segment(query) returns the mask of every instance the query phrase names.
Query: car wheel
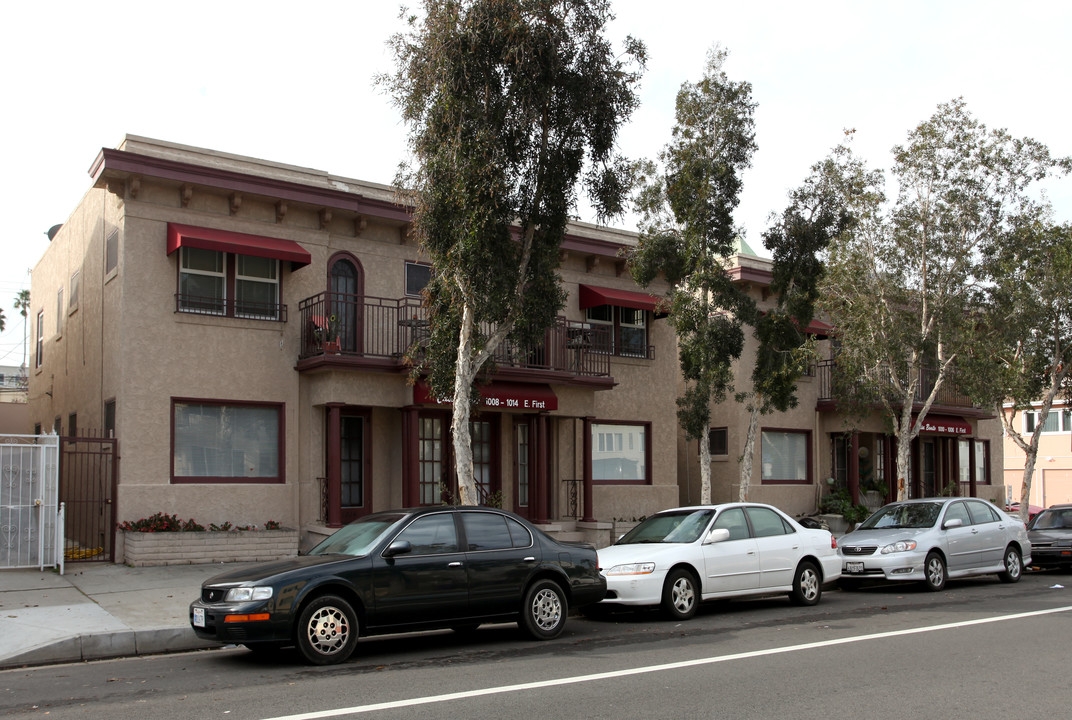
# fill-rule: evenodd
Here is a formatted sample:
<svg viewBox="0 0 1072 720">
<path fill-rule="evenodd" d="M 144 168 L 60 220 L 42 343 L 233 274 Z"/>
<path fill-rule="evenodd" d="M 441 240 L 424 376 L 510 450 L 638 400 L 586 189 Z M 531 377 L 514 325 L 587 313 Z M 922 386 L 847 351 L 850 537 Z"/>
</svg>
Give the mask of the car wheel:
<svg viewBox="0 0 1072 720">
<path fill-rule="evenodd" d="M 797 566 L 793 584 L 793 589 L 789 596 L 793 604 L 803 606 L 814 606 L 820 601 L 822 593 L 822 582 L 818 568 L 812 562 L 804 561 Z"/>
<path fill-rule="evenodd" d="M 1005 549 L 1004 562 L 1004 570 L 997 575 L 1002 582 L 1009 583 L 1014 583 L 1019 581 L 1022 575 L 1023 569 L 1023 565 L 1021 556 L 1019 552 L 1014 546 L 1011 545 Z"/>
<path fill-rule="evenodd" d="M 670 572 L 665 581 L 662 596 L 661 608 L 666 615 L 677 620 L 686 620 L 692 618 L 697 611 L 699 600 L 695 576 L 686 569 L 678 568 Z"/>
<path fill-rule="evenodd" d="M 538 640 L 547 640 L 555 638 L 563 631 L 568 614 L 568 604 L 563 590 L 555 581 L 544 579 L 535 582 L 529 587 L 524 596 L 519 626 L 531 637 Z"/>
<path fill-rule="evenodd" d="M 924 573 L 925 575 L 924 584 L 927 590 L 935 592 L 943 590 L 946 583 L 946 567 L 943 558 L 938 553 L 932 552 L 926 556 L 924 567 Z"/>
<path fill-rule="evenodd" d="M 359 627 L 355 612 L 349 603 L 341 597 L 330 595 L 324 595 L 314 599 L 305 606 L 300 614 L 295 634 L 295 643 L 303 656 L 310 664 L 323 665 L 339 663 L 345 661 L 353 651 L 359 635 Z"/>
</svg>

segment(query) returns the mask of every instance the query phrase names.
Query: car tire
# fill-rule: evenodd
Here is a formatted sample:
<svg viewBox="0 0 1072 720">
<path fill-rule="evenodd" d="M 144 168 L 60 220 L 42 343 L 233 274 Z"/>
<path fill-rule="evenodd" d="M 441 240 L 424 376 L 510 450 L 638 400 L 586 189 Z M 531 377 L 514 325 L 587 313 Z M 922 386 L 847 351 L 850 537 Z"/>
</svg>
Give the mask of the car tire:
<svg viewBox="0 0 1072 720">
<path fill-rule="evenodd" d="M 665 580 L 662 594 L 661 609 L 670 618 L 676 620 L 688 620 L 696 614 L 700 600 L 697 581 L 693 573 L 683 568 L 678 568 L 671 571 Z"/>
<path fill-rule="evenodd" d="M 793 604 L 800 606 L 814 606 L 820 601 L 822 594 L 822 580 L 820 572 L 814 563 L 807 561 L 802 561 L 797 567 L 794 577 L 793 589 L 789 594 L 790 599 Z"/>
<path fill-rule="evenodd" d="M 924 585 L 928 591 L 937 592 L 943 590 L 945 586 L 947 577 L 946 566 L 945 562 L 941 555 L 935 552 L 931 552 L 926 557 L 924 565 Z"/>
<path fill-rule="evenodd" d="M 564 592 L 559 584 L 549 579 L 542 579 L 532 583 L 524 594 L 519 625 L 531 638 L 539 640 L 550 640 L 561 634 L 564 628 L 568 614 L 568 603 Z"/>
<path fill-rule="evenodd" d="M 355 611 L 345 599 L 334 595 L 324 595 L 313 599 L 304 606 L 300 614 L 295 630 L 295 643 L 305 660 L 314 665 L 326 665 L 344 662 L 352 653 L 358 640 L 359 626 Z"/>
<path fill-rule="evenodd" d="M 1022 576 L 1023 570 L 1023 564 L 1021 555 L 1016 547 L 1011 545 L 1006 548 L 1004 556 L 1004 570 L 998 573 L 999 579 L 1005 583 L 1015 583 L 1019 581 Z"/>
</svg>

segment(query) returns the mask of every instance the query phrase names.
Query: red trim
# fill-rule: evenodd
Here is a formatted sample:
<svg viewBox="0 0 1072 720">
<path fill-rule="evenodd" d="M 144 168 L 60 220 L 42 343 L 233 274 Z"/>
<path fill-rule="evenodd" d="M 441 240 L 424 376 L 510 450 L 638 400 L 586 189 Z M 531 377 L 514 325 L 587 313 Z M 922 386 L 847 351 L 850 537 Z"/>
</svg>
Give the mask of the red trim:
<svg viewBox="0 0 1072 720">
<path fill-rule="evenodd" d="M 579 306 L 581 310 L 602 305 L 611 305 L 656 312 L 660 299 L 645 293 L 580 284 L 579 289 Z"/>
<path fill-rule="evenodd" d="M 172 255 L 179 247 L 189 247 L 226 252 L 243 255 L 291 261 L 292 270 L 308 265 L 312 262 L 311 254 L 296 242 L 288 240 L 208 228 L 190 226 L 174 223 L 168 223 L 166 255 Z"/>
<path fill-rule="evenodd" d="M 481 406 L 486 409 L 513 411 L 535 410 L 539 411 L 558 410 L 557 397 L 548 385 L 505 382 L 494 382 L 478 388 L 482 399 Z M 451 405 L 451 400 L 435 398 L 429 386 L 424 381 L 418 381 L 413 388 L 413 403 L 420 404 Z"/>
</svg>

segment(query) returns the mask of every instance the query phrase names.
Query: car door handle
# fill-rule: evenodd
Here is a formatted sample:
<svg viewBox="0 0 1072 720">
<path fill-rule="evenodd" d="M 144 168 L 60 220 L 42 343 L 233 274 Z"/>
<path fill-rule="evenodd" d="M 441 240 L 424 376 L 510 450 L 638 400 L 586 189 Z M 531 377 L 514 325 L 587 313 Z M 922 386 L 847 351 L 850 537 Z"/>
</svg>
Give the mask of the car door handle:
<svg viewBox="0 0 1072 720">
<path fill-rule="evenodd" d="M 525 557 L 523 561 L 526 562 L 535 562 L 535 560 L 536 560 L 534 556 L 527 556 L 529 557 Z"/>
<path fill-rule="evenodd" d="M 747 555 L 754 555 L 755 553 L 755 551 L 748 551 Z"/>
<path fill-rule="evenodd" d="M 462 562 L 458 561 L 448 563 L 448 567 L 460 567 L 462 566 Z"/>
</svg>

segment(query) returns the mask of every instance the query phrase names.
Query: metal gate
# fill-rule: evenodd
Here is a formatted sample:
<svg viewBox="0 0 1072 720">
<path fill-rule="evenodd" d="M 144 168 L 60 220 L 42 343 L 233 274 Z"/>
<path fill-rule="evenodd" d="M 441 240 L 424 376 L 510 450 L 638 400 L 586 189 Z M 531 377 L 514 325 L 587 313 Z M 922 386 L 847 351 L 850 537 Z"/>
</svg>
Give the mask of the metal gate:
<svg viewBox="0 0 1072 720">
<path fill-rule="evenodd" d="M 9 435 L 0 437 L 0 568 L 60 567 L 62 572 L 62 547 L 63 513 L 58 497 L 59 438 L 55 436 Z"/>
<path fill-rule="evenodd" d="M 117 440 L 113 438 L 60 436 L 59 461 L 59 498 L 65 509 L 64 556 L 67 561 L 93 561 L 114 562 L 116 525 L 114 514 L 117 477 Z"/>
</svg>

